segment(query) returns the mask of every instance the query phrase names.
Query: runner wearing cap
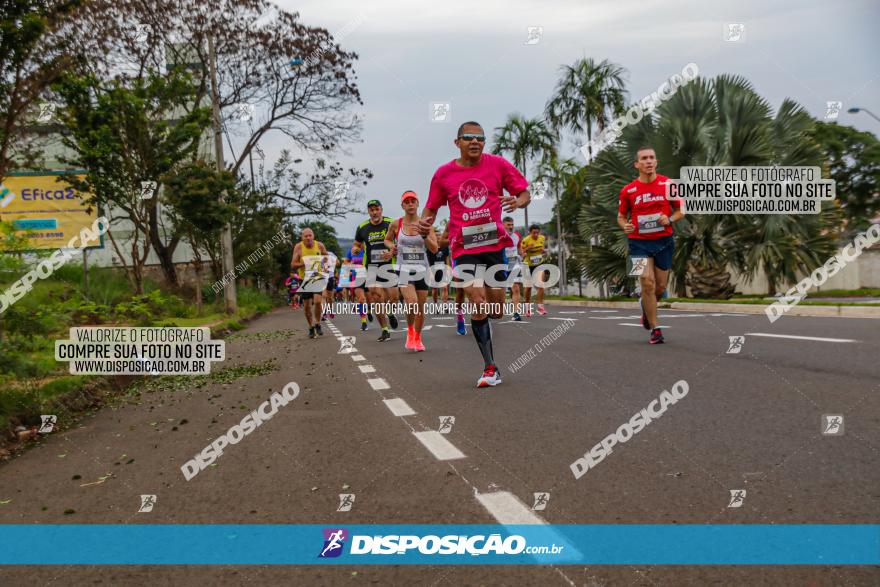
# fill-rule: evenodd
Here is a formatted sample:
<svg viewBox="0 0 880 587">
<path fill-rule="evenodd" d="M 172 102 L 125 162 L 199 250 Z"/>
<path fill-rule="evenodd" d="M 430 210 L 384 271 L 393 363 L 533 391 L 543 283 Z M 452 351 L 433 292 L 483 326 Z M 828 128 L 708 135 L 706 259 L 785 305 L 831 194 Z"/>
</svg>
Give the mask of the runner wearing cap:
<svg viewBox="0 0 880 587">
<path fill-rule="evenodd" d="M 309 338 L 315 338 L 323 333 L 321 328 L 323 283 L 318 290 L 313 283 L 307 284 L 305 280 L 307 268 L 311 275 L 320 270 L 321 261 L 327 253 L 326 247 L 320 242 L 315 240 L 314 233 L 311 228 L 305 228 L 302 232 L 301 241 L 295 245 L 291 261 L 291 270 L 297 272 L 302 284 L 299 291 L 303 301 L 303 308 L 309 327 Z"/>
<path fill-rule="evenodd" d="M 449 205 L 450 246 L 456 272 L 476 271 L 480 268 L 495 268 L 506 265 L 504 249 L 514 244 L 501 222 L 502 208 L 509 213 L 530 203 L 527 181 L 515 167 L 502 157 L 483 153 L 486 138 L 481 124 L 471 121 L 460 125 L 454 144 L 458 147 L 460 156 L 437 169 L 431 181 L 430 192 L 419 226 L 422 235 L 428 235 L 441 205 Z M 477 383 L 478 388 L 501 384 L 501 376 L 493 356 L 491 328 L 488 315 L 479 305 L 489 303 L 501 305 L 504 301 L 504 289 L 487 287 L 480 277 L 465 279 L 465 291 L 471 303 L 478 307 L 471 319 L 471 327 L 484 361 L 484 371 Z"/>
<path fill-rule="evenodd" d="M 403 192 L 401 203 L 405 213 L 403 217 L 391 222 L 384 241 L 386 248 L 385 254 L 386 260 L 396 256 L 400 274 L 400 290 L 408 309 L 418 309 L 414 312 L 407 312 L 408 333 L 405 348 L 409 350 L 422 351 L 426 350 L 421 337 L 422 328 L 424 323 L 428 287 L 426 279 L 428 268 L 428 251 L 436 253 L 439 247 L 435 231 L 431 228 L 425 236 L 421 235 L 418 228 L 419 221 L 418 208 L 419 202 L 415 191 Z"/>
<path fill-rule="evenodd" d="M 630 258 L 647 258 L 647 263 L 639 279 L 641 288 L 642 326 L 651 331 L 649 344 L 663 344 L 664 338 L 661 330 L 657 325 L 657 303 L 665 291 L 674 253 L 673 224 L 685 216 L 679 200 L 667 198 L 667 177 L 656 173 L 658 163 L 654 149 L 647 146 L 637 149 L 634 166 L 639 172 L 639 178 L 624 186 L 620 193 L 617 222 L 628 236 Z"/>
<path fill-rule="evenodd" d="M 386 260 L 384 253 L 386 249 L 384 242 L 385 235 L 392 219 L 384 216 L 381 202 L 375 198 L 367 202 L 369 218 L 358 226 L 355 235 L 352 251 L 356 254 L 365 249 L 364 265 L 368 267 L 377 267 L 394 263 L 394 259 Z M 396 286 L 380 283 L 367 283 L 369 293 L 368 301 L 375 304 L 391 301 L 396 303 L 400 298 Z M 386 318 L 384 313 L 375 312 L 382 330 L 379 341 L 383 342 L 391 338 Z M 396 329 L 398 325 L 395 315 L 391 314 L 387 317 L 392 329 Z"/>
</svg>

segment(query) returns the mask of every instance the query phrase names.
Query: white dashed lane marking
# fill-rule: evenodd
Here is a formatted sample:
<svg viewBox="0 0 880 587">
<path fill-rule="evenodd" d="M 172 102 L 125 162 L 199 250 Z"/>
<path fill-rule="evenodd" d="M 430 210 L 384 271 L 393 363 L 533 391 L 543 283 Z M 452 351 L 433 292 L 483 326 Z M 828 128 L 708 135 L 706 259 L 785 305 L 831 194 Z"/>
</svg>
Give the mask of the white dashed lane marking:
<svg viewBox="0 0 880 587">
<path fill-rule="evenodd" d="M 356 355 L 352 355 L 352 360 L 357 361 L 364 361 L 365 359 L 365 357 L 359 354 L 354 354 Z"/>
<path fill-rule="evenodd" d="M 400 416 L 398 417 L 414 415 L 417 413 L 401 398 L 385 399 L 383 401 L 395 417 L 396 416 Z"/>
<path fill-rule="evenodd" d="M 779 338 L 802 340 L 806 340 L 823 342 L 842 343 L 851 343 L 858 342 L 857 340 L 849 339 L 827 338 L 805 336 L 759 333 L 753 333 L 749 332 L 744 335 L 753 336 Z"/>
<path fill-rule="evenodd" d="M 537 516 L 533 511 L 524 504 L 514 495 L 506 491 L 496 491 L 498 492 L 478 494 L 477 499 L 485 508 L 499 523 L 504 525 L 527 524 L 546 524 L 546 521 Z"/>
<path fill-rule="evenodd" d="M 362 373 L 372 373 L 376 371 L 376 369 L 371 365 L 361 365 L 360 364 L 359 369 Z"/>
<path fill-rule="evenodd" d="M 439 460 L 451 460 L 465 458 L 465 455 L 449 441 L 439 431 L 424 431 L 422 432 L 414 432 L 415 437 Z"/>
<path fill-rule="evenodd" d="M 368 379 L 368 382 L 373 389 L 377 391 L 381 390 L 390 389 L 389 384 L 382 378 L 375 378 L 373 379 Z"/>
</svg>

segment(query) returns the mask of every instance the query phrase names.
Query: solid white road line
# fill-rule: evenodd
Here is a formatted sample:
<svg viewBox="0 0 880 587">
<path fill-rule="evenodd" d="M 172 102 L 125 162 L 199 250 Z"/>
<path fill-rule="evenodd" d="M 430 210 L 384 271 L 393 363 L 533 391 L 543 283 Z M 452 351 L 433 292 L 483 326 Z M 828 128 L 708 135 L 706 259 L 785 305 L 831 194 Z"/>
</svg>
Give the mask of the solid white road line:
<svg viewBox="0 0 880 587">
<path fill-rule="evenodd" d="M 550 320 L 573 321 L 576 321 L 580 319 L 576 318 L 566 318 L 552 317 L 547 318 Z"/>
<path fill-rule="evenodd" d="M 465 458 L 465 455 L 458 449 L 438 431 L 424 431 L 422 432 L 414 432 L 415 437 L 439 460 L 449 460 Z"/>
<path fill-rule="evenodd" d="M 858 342 L 857 340 L 849 339 L 827 338 L 792 335 L 773 334 L 765 333 L 755 333 L 749 332 L 744 335 L 778 338 L 818 341 L 822 342 L 845 343 L 851 343 Z"/>
<path fill-rule="evenodd" d="M 619 325 L 627 326 L 631 326 L 642 327 L 642 325 L 641 324 L 631 323 L 620 323 Z M 671 327 L 664 325 L 658 325 L 657 328 L 663 329 L 667 329 Z"/>
<path fill-rule="evenodd" d="M 591 310 L 592 313 L 615 313 L 619 310 Z"/>
<path fill-rule="evenodd" d="M 351 356 L 351 358 L 355 361 L 364 361 L 365 359 L 365 357 L 361 355 L 357 354 Z M 355 350 L 357 349 L 352 349 Z"/>
<path fill-rule="evenodd" d="M 414 415 L 417 413 L 401 398 L 394 398 L 383 400 L 384 404 L 388 407 L 392 414 L 400 417 Z"/>
<path fill-rule="evenodd" d="M 636 314 L 638 315 L 616 316 L 592 317 L 593 316 L 588 317 L 589 319 L 600 320 L 615 320 L 629 318 L 640 318 L 642 314 Z"/>
<path fill-rule="evenodd" d="M 373 365 L 360 365 L 359 368 L 362 373 L 372 373 L 376 371 Z"/>
<path fill-rule="evenodd" d="M 491 493 L 483 493 L 476 495 L 477 499 L 485 508 L 499 523 L 504 525 L 527 524 L 546 524 L 547 522 L 538 516 L 515 496 L 507 491 L 498 491 Z"/>
<path fill-rule="evenodd" d="M 373 379 L 368 379 L 368 382 L 374 390 L 379 390 L 390 389 L 389 384 L 382 378 L 377 378 Z"/>
</svg>

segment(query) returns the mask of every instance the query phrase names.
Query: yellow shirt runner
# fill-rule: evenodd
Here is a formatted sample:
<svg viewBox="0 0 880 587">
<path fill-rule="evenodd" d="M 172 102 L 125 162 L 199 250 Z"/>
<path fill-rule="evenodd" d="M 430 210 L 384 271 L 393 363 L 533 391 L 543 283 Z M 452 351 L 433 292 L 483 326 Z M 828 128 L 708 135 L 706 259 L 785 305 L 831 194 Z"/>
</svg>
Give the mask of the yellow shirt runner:
<svg viewBox="0 0 880 587">
<path fill-rule="evenodd" d="M 540 235 L 534 239 L 530 234 L 522 239 L 521 246 L 524 252 L 524 260 L 529 267 L 535 267 L 541 264 L 544 259 L 545 245 L 545 235 Z"/>
</svg>

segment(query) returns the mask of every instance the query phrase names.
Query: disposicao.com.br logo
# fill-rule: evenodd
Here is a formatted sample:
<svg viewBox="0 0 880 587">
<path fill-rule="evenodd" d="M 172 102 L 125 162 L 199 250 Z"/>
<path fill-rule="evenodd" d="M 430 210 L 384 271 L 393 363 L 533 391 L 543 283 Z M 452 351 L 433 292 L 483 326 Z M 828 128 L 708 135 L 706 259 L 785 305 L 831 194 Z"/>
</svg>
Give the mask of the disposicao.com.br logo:
<svg viewBox="0 0 880 587">
<path fill-rule="evenodd" d="M 349 555 L 404 555 L 409 554 L 436 555 L 469 555 L 474 556 L 489 555 L 560 554 L 565 545 L 528 546 L 524 537 L 516 534 L 503 537 L 499 534 L 455 535 L 352 535 Z M 323 529 L 324 538 L 323 547 L 318 558 L 340 557 L 344 549 L 345 541 L 350 536 L 344 528 Z"/>
</svg>

